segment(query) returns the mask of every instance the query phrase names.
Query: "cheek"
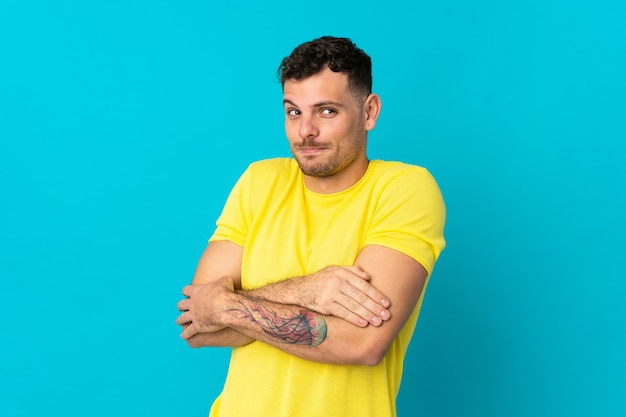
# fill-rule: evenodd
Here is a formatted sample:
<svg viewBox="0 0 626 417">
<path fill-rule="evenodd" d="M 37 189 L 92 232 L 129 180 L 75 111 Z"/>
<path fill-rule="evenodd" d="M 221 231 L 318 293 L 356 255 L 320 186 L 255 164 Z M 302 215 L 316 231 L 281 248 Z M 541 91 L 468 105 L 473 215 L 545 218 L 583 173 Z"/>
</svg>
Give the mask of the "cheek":
<svg viewBox="0 0 626 417">
<path fill-rule="evenodd" d="M 342 147 L 352 147 L 357 140 L 356 128 L 358 127 L 353 124 L 346 124 L 339 126 L 335 126 L 331 133 L 332 137 L 337 138 L 337 142 Z"/>
<path fill-rule="evenodd" d="M 346 123 L 342 123 L 334 119 L 324 122 L 320 127 L 320 132 L 322 136 L 327 139 L 336 142 L 340 142 L 344 141 L 346 137 L 350 136 L 350 126 L 346 125 Z"/>
<path fill-rule="evenodd" d="M 295 123 L 291 122 L 287 120 L 284 125 L 285 134 L 286 134 L 288 140 L 292 143 L 298 140 L 298 129 Z"/>
</svg>

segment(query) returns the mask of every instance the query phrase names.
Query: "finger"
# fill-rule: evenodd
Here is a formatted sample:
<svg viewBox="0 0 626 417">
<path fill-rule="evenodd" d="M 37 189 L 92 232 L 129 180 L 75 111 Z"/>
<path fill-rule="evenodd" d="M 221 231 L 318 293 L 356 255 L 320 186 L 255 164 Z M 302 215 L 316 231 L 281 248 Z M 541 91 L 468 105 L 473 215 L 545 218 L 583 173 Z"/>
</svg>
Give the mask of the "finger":
<svg viewBox="0 0 626 417">
<path fill-rule="evenodd" d="M 363 280 L 368 281 L 370 280 L 370 276 L 361 268 L 359 266 L 353 265 L 355 266 L 349 266 L 345 268 L 348 269 L 348 270 L 358 277 Z"/>
<path fill-rule="evenodd" d="M 388 298 L 381 292 L 368 282 L 360 279 L 352 279 L 348 281 L 351 285 L 354 288 L 365 295 L 385 309 L 390 306 L 390 302 Z M 351 292 L 349 295 L 354 296 L 354 292 Z M 355 297 L 357 301 L 360 299 Z M 346 291 L 350 291 L 349 289 Z"/>
<path fill-rule="evenodd" d="M 355 299 L 344 294 L 337 296 L 336 302 L 353 314 L 356 315 L 362 319 L 375 326 L 380 326 L 383 322 L 383 317 L 388 319 L 388 312 L 379 312 L 374 302 L 372 309 L 365 307 L 365 305 L 358 302 Z M 373 304 L 370 299 L 367 304 Z"/>
<path fill-rule="evenodd" d="M 228 276 L 225 276 L 221 278 L 221 280 L 224 284 L 224 285 L 228 287 L 229 289 L 234 290 L 234 283 L 232 277 Z"/>
<path fill-rule="evenodd" d="M 335 303 L 329 310 L 330 314 L 334 316 L 342 319 L 358 327 L 367 327 L 369 323 L 367 320 L 349 310 L 341 304 Z"/>
<path fill-rule="evenodd" d="M 185 299 L 178 302 L 177 307 L 179 311 L 188 311 L 190 307 L 190 303 L 189 299 Z"/>
<path fill-rule="evenodd" d="M 339 294 L 334 295 L 334 301 L 338 302 L 351 311 L 361 316 L 371 322 L 370 312 L 384 320 L 390 319 L 390 314 L 386 306 L 389 306 L 389 303 L 382 293 L 366 282 L 353 276 L 352 279 L 347 281 L 339 288 L 341 294 L 350 298 L 339 299 Z"/>
<path fill-rule="evenodd" d="M 188 340 L 192 337 L 199 333 L 197 330 L 195 325 L 191 324 L 191 325 L 184 329 L 182 333 L 181 334 L 181 338 L 185 339 L 183 340 Z"/>
<path fill-rule="evenodd" d="M 203 333 L 211 333 L 220 331 L 224 329 L 226 327 L 222 326 L 214 325 L 212 326 L 208 326 L 203 329 Z"/>
<path fill-rule="evenodd" d="M 189 312 L 183 312 L 176 320 L 176 324 L 181 326 L 192 322 L 191 315 Z"/>
<path fill-rule="evenodd" d="M 186 296 L 186 297 L 190 297 L 191 296 L 192 288 L 194 288 L 190 285 L 183 287 L 182 294 Z"/>
</svg>

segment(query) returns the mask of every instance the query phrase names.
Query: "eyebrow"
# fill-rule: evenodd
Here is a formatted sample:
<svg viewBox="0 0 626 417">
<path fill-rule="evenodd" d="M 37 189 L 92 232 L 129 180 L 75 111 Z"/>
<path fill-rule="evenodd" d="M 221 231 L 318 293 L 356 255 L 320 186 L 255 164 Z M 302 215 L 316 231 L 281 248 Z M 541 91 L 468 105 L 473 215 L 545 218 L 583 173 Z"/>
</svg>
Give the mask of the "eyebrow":
<svg viewBox="0 0 626 417">
<path fill-rule="evenodd" d="M 345 107 L 345 105 L 339 102 L 333 101 L 323 101 L 315 104 L 310 107 L 315 108 L 317 108 L 330 106 L 335 107 L 341 107 L 341 108 Z M 288 99 L 284 99 L 283 101 L 283 105 L 287 105 L 287 104 L 291 105 L 295 107 L 299 107 L 297 104 L 292 101 Z"/>
</svg>

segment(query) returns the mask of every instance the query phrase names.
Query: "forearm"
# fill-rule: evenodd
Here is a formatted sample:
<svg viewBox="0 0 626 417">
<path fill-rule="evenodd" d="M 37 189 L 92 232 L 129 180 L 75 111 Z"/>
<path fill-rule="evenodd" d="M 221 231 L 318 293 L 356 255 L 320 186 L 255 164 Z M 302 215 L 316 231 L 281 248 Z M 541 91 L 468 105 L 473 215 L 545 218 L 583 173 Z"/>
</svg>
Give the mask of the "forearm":
<svg viewBox="0 0 626 417">
<path fill-rule="evenodd" d="M 241 288 L 230 275 L 201 285 L 190 285 L 182 289 L 186 298 L 178 303 L 178 308 L 182 313 L 175 322 L 184 327 L 181 337 L 188 340 L 218 328 L 229 328 L 233 333 L 199 337 L 196 346 L 235 346 L 258 340 L 295 356 L 318 362 L 342 364 L 375 365 L 381 361 L 416 306 L 427 277 L 427 271 L 417 261 L 398 251 L 377 245 L 369 245 L 364 248 L 352 267 L 329 266 L 313 274 L 275 284 L 253 291 L 234 291 Z M 312 305 L 307 305 L 308 294 L 314 294 Z"/>
<path fill-rule="evenodd" d="M 225 328 L 215 332 L 200 333 L 187 340 L 187 342 L 192 348 L 209 347 L 237 347 L 246 345 L 255 340 L 231 328 Z"/>
<path fill-rule="evenodd" d="M 389 309 L 389 302 L 386 296 L 368 282 L 371 278 L 364 270 L 356 266 L 329 266 L 321 270 L 309 275 L 284 280 L 259 288 L 241 293 L 253 298 L 283 304 L 297 305 L 325 315 L 337 317 L 349 322 L 358 327 L 365 327 L 369 325 L 380 326 L 382 322 L 390 318 Z"/>
<path fill-rule="evenodd" d="M 322 314 L 294 305 L 288 305 L 257 299 L 241 293 L 234 293 L 227 298 L 226 305 L 220 318 L 220 324 L 237 331 L 252 339 L 258 340 L 298 357 L 318 362 L 344 364 L 375 365 L 381 358 L 380 352 L 366 349 L 361 339 L 365 332 L 375 331 L 375 328 L 358 328 L 340 319 Z"/>
<path fill-rule="evenodd" d="M 296 305 L 306 307 L 311 304 L 315 297 L 315 294 L 313 294 L 301 285 L 304 277 L 295 277 L 285 280 L 276 282 L 253 290 L 240 291 L 238 292 L 250 298 L 283 304 Z"/>
</svg>

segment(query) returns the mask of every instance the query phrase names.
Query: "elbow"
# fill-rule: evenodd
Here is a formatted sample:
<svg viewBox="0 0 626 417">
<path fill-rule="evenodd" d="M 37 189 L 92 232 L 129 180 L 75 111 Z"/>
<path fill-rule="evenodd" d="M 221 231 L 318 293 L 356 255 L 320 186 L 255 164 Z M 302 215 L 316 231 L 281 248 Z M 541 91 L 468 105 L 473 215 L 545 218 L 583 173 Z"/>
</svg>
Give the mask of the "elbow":
<svg viewBox="0 0 626 417">
<path fill-rule="evenodd" d="M 372 367 L 379 365 L 385 357 L 386 351 L 384 352 L 374 352 L 367 355 L 364 358 L 362 365 Z"/>
<path fill-rule="evenodd" d="M 186 341 L 189 347 L 196 349 L 202 347 L 206 346 L 206 345 L 201 343 L 199 339 L 200 338 L 192 337 Z"/>
<path fill-rule="evenodd" d="M 363 347 L 360 349 L 354 349 L 354 355 L 351 359 L 352 364 L 373 367 L 379 365 L 382 361 L 386 355 L 389 346 L 379 346 L 368 345 Z"/>
</svg>

